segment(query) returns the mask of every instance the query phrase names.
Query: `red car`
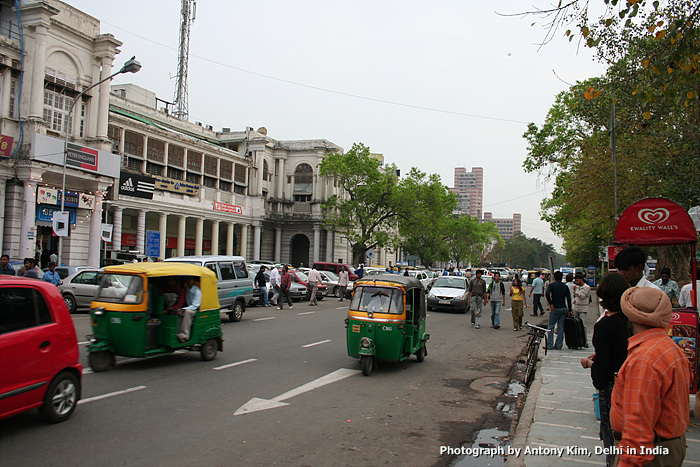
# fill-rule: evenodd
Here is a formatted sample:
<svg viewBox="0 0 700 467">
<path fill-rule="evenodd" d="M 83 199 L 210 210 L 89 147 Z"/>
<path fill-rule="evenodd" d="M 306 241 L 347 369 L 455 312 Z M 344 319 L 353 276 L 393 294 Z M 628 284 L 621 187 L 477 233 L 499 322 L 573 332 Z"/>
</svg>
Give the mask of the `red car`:
<svg viewBox="0 0 700 467">
<path fill-rule="evenodd" d="M 289 269 L 289 273 L 292 281 L 307 287 L 306 300 L 310 300 L 310 288 L 308 285 L 308 277 L 305 273 L 300 271 L 296 269 Z M 327 285 L 319 285 L 316 296 L 317 300 L 322 300 L 326 296 L 327 292 Z"/>
<path fill-rule="evenodd" d="M 9 276 L 0 276 L 0 376 L 0 420 L 38 407 L 42 419 L 51 422 L 60 422 L 70 418 L 81 396 L 82 366 L 79 362 L 78 342 L 72 318 L 58 288 L 51 283 L 29 278 Z"/>
</svg>

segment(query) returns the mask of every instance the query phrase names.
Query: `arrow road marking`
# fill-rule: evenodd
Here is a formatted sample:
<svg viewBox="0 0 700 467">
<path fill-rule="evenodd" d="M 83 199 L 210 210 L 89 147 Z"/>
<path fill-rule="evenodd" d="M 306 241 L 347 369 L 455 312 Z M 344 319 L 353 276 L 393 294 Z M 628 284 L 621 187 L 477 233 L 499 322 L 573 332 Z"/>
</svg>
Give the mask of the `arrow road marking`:
<svg viewBox="0 0 700 467">
<path fill-rule="evenodd" d="M 284 393 L 269 400 L 258 398 L 253 398 L 237 410 L 233 416 L 290 405 L 283 401 L 304 393 L 341 380 L 360 373 L 360 370 L 340 369 Z"/>
</svg>

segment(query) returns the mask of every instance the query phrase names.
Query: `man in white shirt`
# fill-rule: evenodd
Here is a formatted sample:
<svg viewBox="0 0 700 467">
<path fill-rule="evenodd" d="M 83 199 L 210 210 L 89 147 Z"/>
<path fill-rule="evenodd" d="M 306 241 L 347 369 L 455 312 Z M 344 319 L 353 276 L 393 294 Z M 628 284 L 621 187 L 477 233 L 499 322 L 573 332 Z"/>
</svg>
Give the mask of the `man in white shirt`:
<svg viewBox="0 0 700 467">
<path fill-rule="evenodd" d="M 186 288 L 186 306 L 178 311 L 180 317 L 180 325 L 179 332 L 177 336 L 181 343 L 187 342 L 190 337 L 190 332 L 193 318 L 201 306 L 202 294 L 201 290 L 196 284 L 196 277 L 187 277 L 184 284 Z"/>
<path fill-rule="evenodd" d="M 317 302 L 316 295 L 319 285 L 323 285 L 323 283 L 319 272 L 313 267 L 309 272 L 308 277 L 308 281 L 310 297 L 310 301 L 309 306 L 317 306 Z"/>
<path fill-rule="evenodd" d="M 620 251 L 614 260 L 615 266 L 620 274 L 627 280 L 631 287 L 649 287 L 659 289 L 659 287 L 644 277 L 644 271 L 646 263 L 646 253 L 639 247 L 635 246 L 631 246 Z"/>
<path fill-rule="evenodd" d="M 272 267 L 270 274 L 270 284 L 272 285 L 274 293 L 271 299 L 269 300 L 272 305 L 277 305 L 280 294 L 281 278 L 279 270 L 277 267 Z"/>
<path fill-rule="evenodd" d="M 693 306 L 691 298 L 692 285 L 692 281 L 681 288 L 679 298 L 679 304 L 681 308 L 688 308 Z M 698 300 L 700 297 L 700 267 L 698 267 L 696 273 L 696 284 L 695 288 L 696 298 L 695 307 L 698 308 Z"/>
</svg>

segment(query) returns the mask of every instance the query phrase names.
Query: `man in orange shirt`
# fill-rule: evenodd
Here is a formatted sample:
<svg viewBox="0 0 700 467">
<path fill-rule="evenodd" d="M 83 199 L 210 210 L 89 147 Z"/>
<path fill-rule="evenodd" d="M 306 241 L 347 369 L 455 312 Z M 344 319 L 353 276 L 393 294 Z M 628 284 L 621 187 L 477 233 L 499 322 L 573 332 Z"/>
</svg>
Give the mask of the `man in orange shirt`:
<svg viewBox="0 0 700 467">
<path fill-rule="evenodd" d="M 672 315 L 672 305 L 666 294 L 660 290 L 646 287 L 633 287 L 624 292 L 621 301 L 621 309 L 632 324 L 633 335 L 628 341 L 628 357 L 618 372 L 613 391 L 610 420 L 616 442 L 612 466 L 681 466 L 685 457 L 686 449 L 685 432 L 689 422 L 689 397 L 690 375 L 689 361 L 682 351 L 666 333 Z"/>
</svg>

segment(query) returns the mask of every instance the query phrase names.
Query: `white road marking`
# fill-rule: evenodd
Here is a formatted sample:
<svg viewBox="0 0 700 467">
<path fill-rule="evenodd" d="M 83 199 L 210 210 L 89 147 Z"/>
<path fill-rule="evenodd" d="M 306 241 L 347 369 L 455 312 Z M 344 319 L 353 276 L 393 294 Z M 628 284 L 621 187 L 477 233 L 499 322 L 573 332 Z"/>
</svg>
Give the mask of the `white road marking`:
<svg viewBox="0 0 700 467">
<path fill-rule="evenodd" d="M 349 307 L 345 306 L 342 306 L 340 307 L 335 308 L 339 310 L 343 309 L 347 309 Z"/>
<path fill-rule="evenodd" d="M 327 340 L 329 339 L 325 340 L 309 344 L 304 345 L 301 347 L 306 348 L 307 348 L 322 344 L 326 343 L 331 342 L 331 340 Z"/>
<path fill-rule="evenodd" d="M 276 319 L 276 317 L 264 317 L 266 318 L 261 318 L 253 319 L 253 321 L 260 321 Z"/>
<path fill-rule="evenodd" d="M 85 342 L 78 342 L 78 346 L 79 345 L 89 344 L 91 342 L 87 341 L 83 341 Z"/>
<path fill-rule="evenodd" d="M 541 422 L 535 422 L 532 424 L 536 424 L 555 427 L 566 428 L 567 428 L 579 430 L 583 430 L 587 429 L 583 427 L 578 427 L 566 425 L 556 424 Z"/>
<path fill-rule="evenodd" d="M 344 379 L 351 376 L 361 373 L 359 370 L 340 369 L 324 376 L 268 400 L 259 398 L 253 398 L 237 410 L 233 416 L 285 406 L 290 404 L 283 401 L 304 393 Z"/>
<path fill-rule="evenodd" d="M 298 315 L 302 315 L 313 314 L 316 312 L 314 311 L 307 311 L 309 312 L 304 312 L 298 313 Z"/>
<path fill-rule="evenodd" d="M 121 395 L 140 390 L 148 388 L 145 386 L 138 386 L 136 387 L 130 388 L 123 390 L 105 394 L 102 395 L 80 400 L 77 404 L 81 404 L 107 398 Z"/>
<path fill-rule="evenodd" d="M 215 370 L 220 370 L 240 365 L 257 361 L 257 359 L 255 359 L 251 358 L 246 360 L 240 361 L 225 365 L 213 368 Z"/>
</svg>

